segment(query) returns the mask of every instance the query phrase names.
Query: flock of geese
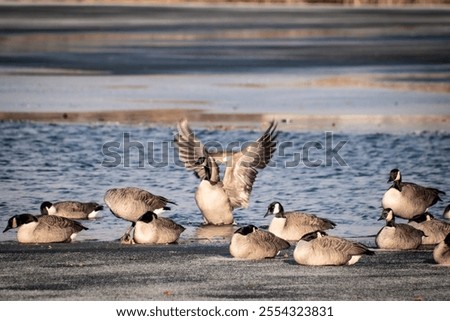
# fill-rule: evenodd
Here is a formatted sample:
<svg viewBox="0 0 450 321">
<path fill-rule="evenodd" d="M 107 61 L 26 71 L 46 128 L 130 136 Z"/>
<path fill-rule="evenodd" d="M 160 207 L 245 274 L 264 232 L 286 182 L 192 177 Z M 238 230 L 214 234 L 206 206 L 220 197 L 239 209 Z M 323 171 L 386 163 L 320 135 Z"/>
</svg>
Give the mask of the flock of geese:
<svg viewBox="0 0 450 321">
<path fill-rule="evenodd" d="M 189 127 L 187 120 L 178 122 L 178 132 L 174 138 L 180 160 L 184 163 L 186 169 L 192 171 L 200 181 L 195 193 L 195 201 L 207 225 L 234 225 L 233 209 L 248 207 L 251 191 L 258 172 L 266 167 L 276 150 L 277 126 L 273 120 L 259 139 L 246 145 L 239 151 L 209 151 Z M 252 225 L 240 227 L 233 233 L 229 246 L 230 253 L 234 258 L 256 260 L 275 257 L 281 251 L 295 244 L 293 255 L 295 261 L 302 265 L 353 265 L 364 255 L 373 255 L 375 251 L 360 243 L 330 235 L 326 232 L 337 225 L 330 220 L 299 211 L 285 211 L 280 201 L 269 204 L 266 216 L 274 215 L 267 231 Z M 383 196 L 381 203 L 383 208 L 380 219 L 387 222 L 376 236 L 375 243 L 379 249 L 407 250 L 416 249 L 422 245 L 434 245 L 433 256 L 436 263 L 450 265 L 450 223 L 436 218 L 428 212 L 429 208 L 438 202 L 445 193 L 437 189 L 403 181 L 399 169 L 392 169 L 388 181 L 393 183 Z M 162 216 L 163 211 L 170 210 L 170 205 L 175 203 L 167 198 L 136 187 L 110 188 L 104 195 L 104 202 L 116 217 L 128 221 L 132 224 L 120 239 L 123 244 L 165 244 L 177 242 L 185 228 L 172 220 Z M 93 219 L 103 208 L 101 204 L 72 201 L 52 202 L 42 202 L 40 209 L 41 215 L 21 214 L 10 217 L 4 232 L 17 227 L 17 240 L 21 243 L 38 243 L 71 242 L 79 231 L 88 229 L 76 220 Z M 450 204 L 443 213 L 444 219 L 450 219 Z M 395 217 L 408 220 L 408 223 L 395 223 Z M 222 164 L 226 165 L 224 175 L 220 178 L 220 168 Z"/>
</svg>

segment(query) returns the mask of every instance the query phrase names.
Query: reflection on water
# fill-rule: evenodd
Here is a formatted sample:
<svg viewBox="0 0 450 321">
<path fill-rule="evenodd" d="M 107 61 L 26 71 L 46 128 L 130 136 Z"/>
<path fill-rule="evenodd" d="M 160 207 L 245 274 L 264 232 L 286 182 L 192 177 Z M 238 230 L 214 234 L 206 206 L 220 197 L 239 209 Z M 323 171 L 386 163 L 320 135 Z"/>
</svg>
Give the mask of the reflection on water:
<svg viewBox="0 0 450 321">
<path fill-rule="evenodd" d="M 326 142 L 327 135 L 322 132 L 281 132 L 279 138 L 280 148 L 271 165 L 259 173 L 255 182 L 249 208 L 235 210 L 235 217 L 238 226 L 217 227 L 202 227 L 202 218 L 193 198 L 198 180 L 175 161 L 172 141 L 174 128 L 153 128 L 108 124 L 58 124 L 19 122 L 0 122 L 2 145 L 0 152 L 0 177 L 1 181 L 0 222 L 2 230 L 12 215 L 27 212 L 37 214 L 42 201 L 74 200 L 103 202 L 103 196 L 106 190 L 113 187 L 136 186 L 167 197 L 178 204 L 164 214 L 187 228 L 179 242 L 228 242 L 233 231 L 242 225 L 251 224 L 267 228 L 271 218 L 263 218 L 268 206 L 274 199 L 282 202 L 286 210 L 304 210 L 333 220 L 338 225 L 332 234 L 349 237 L 374 235 L 384 223 L 378 221 L 381 197 L 388 187 L 387 180 L 389 171 L 396 167 L 402 170 L 404 180 L 435 187 L 448 193 L 450 189 L 448 156 L 450 152 L 450 134 L 443 132 L 424 132 L 405 134 L 357 134 L 335 133 L 331 143 Z M 82 222 L 90 229 L 79 234 L 77 241 L 114 241 L 121 237 L 130 224 L 115 217 L 105 208 L 98 219 Z M 204 142 L 214 140 L 225 143 L 258 138 L 261 132 L 239 130 L 229 131 L 199 130 L 198 134 Z M 110 141 L 123 142 L 124 133 L 129 133 L 129 145 L 111 149 L 120 156 L 120 165 L 113 167 L 102 166 L 106 156 L 101 146 Z M 337 152 L 348 166 L 342 166 L 334 159 L 327 163 L 327 143 L 334 149 L 341 142 L 346 142 Z M 430 211 L 439 217 L 449 200 L 448 195 Z M 10 231 L 0 235 L 0 241 L 15 241 L 15 231 Z M 167 160 L 167 165 L 153 167 L 148 164 L 150 160 Z M 126 166 L 124 151 L 128 151 L 128 166 Z M 308 162 L 320 165 L 316 167 L 307 167 Z M 139 142 L 145 147 L 143 152 L 137 147 Z M 148 147 L 152 141 L 154 148 L 150 153 Z M 309 145 L 309 154 L 304 153 Z"/>
<path fill-rule="evenodd" d="M 210 225 L 205 225 L 195 228 L 195 236 L 199 241 L 201 240 L 209 242 L 225 242 L 223 241 L 230 242 L 232 235 L 236 228 L 235 226 L 231 225 L 216 226 Z"/>
</svg>

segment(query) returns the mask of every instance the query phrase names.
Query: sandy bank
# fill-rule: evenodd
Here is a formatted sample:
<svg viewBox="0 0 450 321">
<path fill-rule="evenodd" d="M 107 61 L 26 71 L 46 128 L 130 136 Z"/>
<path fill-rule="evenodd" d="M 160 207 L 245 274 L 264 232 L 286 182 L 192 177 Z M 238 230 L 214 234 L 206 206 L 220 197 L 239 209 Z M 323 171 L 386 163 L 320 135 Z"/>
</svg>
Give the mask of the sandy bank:
<svg viewBox="0 0 450 321">
<path fill-rule="evenodd" d="M 218 113 L 210 112 L 199 109 L 153 109 L 151 110 L 130 110 L 86 112 L 0 112 L 0 120 L 27 121 L 83 123 L 95 122 L 155 125 L 172 126 L 182 118 L 186 118 L 197 126 L 220 129 L 251 128 L 258 128 L 263 123 L 273 119 L 278 120 L 282 129 L 289 130 L 298 130 L 302 131 L 321 130 L 331 131 L 335 130 L 342 131 L 352 130 L 361 131 L 371 130 L 376 131 L 447 130 L 450 123 L 450 115 L 314 115 L 286 114 L 244 113 Z"/>
</svg>

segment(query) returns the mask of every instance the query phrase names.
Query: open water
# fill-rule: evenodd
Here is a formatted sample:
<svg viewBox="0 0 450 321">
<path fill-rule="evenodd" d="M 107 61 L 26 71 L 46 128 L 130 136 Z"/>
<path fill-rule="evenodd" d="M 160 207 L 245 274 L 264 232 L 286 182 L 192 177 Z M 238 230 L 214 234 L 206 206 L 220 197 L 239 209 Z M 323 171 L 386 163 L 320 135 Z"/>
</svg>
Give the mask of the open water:
<svg viewBox="0 0 450 321">
<path fill-rule="evenodd" d="M 136 186 L 167 197 L 178 204 L 164 215 L 187 227 L 179 242 L 224 242 L 236 227 L 216 228 L 202 228 L 202 218 L 193 198 L 199 180 L 177 162 L 177 155 L 172 143 L 175 127 L 153 127 L 109 124 L 84 124 L 16 122 L 0 122 L 2 145 L 0 152 L 0 227 L 5 228 L 9 217 L 22 213 L 38 214 L 41 202 L 70 200 L 103 202 L 105 190 L 114 187 Z M 302 210 L 334 220 L 338 226 L 330 233 L 346 237 L 371 237 L 383 226 L 383 222 L 377 220 L 381 212 L 380 203 L 383 193 L 390 186 L 387 182 L 389 171 L 395 167 L 402 170 L 404 180 L 438 188 L 449 193 L 450 189 L 449 170 L 450 132 L 415 132 L 398 134 L 370 133 L 281 132 L 278 141 L 278 150 L 269 167 L 259 172 L 253 188 L 249 208 L 235 210 L 237 225 L 253 224 L 264 228 L 268 226 L 271 217 L 264 218 L 267 207 L 274 200 L 280 201 L 287 210 Z M 83 222 L 90 229 L 78 234 L 77 241 L 115 241 L 121 236 L 129 224 L 113 216 L 106 206 L 97 219 Z M 193 128 L 203 142 L 225 147 L 231 146 L 235 148 L 246 141 L 258 139 L 261 132 L 250 130 L 218 131 Z M 450 197 L 446 194 L 443 201 L 430 208 L 432 213 L 440 217 Z M 0 234 L 0 241 L 15 241 L 15 230 Z"/>
</svg>

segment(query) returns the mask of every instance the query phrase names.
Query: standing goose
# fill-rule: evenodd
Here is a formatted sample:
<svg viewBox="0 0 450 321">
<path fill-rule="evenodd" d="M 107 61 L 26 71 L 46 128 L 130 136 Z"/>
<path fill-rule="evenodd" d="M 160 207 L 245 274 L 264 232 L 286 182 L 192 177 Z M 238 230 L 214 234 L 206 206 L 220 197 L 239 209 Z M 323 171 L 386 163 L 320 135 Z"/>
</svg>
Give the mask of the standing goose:
<svg viewBox="0 0 450 321">
<path fill-rule="evenodd" d="M 35 216 L 30 214 L 21 214 L 11 217 L 8 221 L 7 226 L 3 232 L 10 230 L 8 229 L 18 228 L 17 239 L 19 243 L 50 243 L 71 242 L 76 236 L 78 232 L 89 229 L 79 223 L 63 217 L 48 215 Z"/>
<path fill-rule="evenodd" d="M 68 218 L 73 219 L 91 219 L 95 218 L 99 211 L 103 210 L 103 206 L 97 203 L 93 202 L 84 203 L 76 201 L 64 201 L 53 203 L 46 201 L 40 205 L 40 211 L 42 215 L 54 215 Z"/>
<path fill-rule="evenodd" d="M 150 211 L 159 214 L 171 208 L 166 206 L 169 203 L 177 205 L 175 203 L 162 196 L 153 195 L 152 193 L 142 189 L 134 187 L 127 187 L 125 188 L 115 188 L 107 190 L 104 197 L 104 201 L 116 217 L 135 223 L 143 215 Z M 127 231 L 121 239 L 121 240 L 130 239 L 129 233 L 133 227 L 133 224 Z"/>
<path fill-rule="evenodd" d="M 233 210 L 227 193 L 224 188 L 224 184 L 220 181 L 219 168 L 213 157 L 207 154 L 202 163 L 204 167 L 204 177 L 201 181 L 195 193 L 195 200 L 198 207 L 201 211 L 204 219 L 204 224 L 219 225 L 226 225 L 234 223 Z"/>
<path fill-rule="evenodd" d="M 133 239 L 134 243 L 145 244 L 167 244 L 176 242 L 185 228 L 168 218 L 161 217 L 150 211 L 140 217 L 134 224 L 134 228 Z"/>
<path fill-rule="evenodd" d="M 444 240 L 444 239 L 450 231 L 450 223 L 445 222 L 434 218 L 434 216 L 427 212 L 421 215 L 417 216 L 407 223 L 417 229 L 422 230 L 426 236 L 422 239 L 422 244 L 437 244 Z"/>
<path fill-rule="evenodd" d="M 324 230 L 333 229 L 336 225 L 335 223 L 327 219 L 321 218 L 314 215 L 298 211 L 284 212 L 283 206 L 278 202 L 272 202 L 269 206 L 264 218 L 269 215 L 275 215 L 271 222 L 268 230 L 279 237 L 289 241 L 296 241 L 300 240 L 302 236 L 308 233 L 320 230 Z"/>
<path fill-rule="evenodd" d="M 192 170 L 201 181 L 195 195 L 195 200 L 203 216 L 205 224 L 221 225 L 235 223 L 232 211 L 236 208 L 248 208 L 250 196 L 258 171 L 266 167 L 276 150 L 276 138 L 278 134 L 276 130 L 276 124 L 272 121 L 262 136 L 254 142 L 246 144 L 239 152 L 225 151 L 214 153 L 209 153 L 195 135 L 188 125 L 187 119 L 178 123 L 178 132 L 175 136 L 175 142 L 178 149 L 179 158 L 188 170 Z M 221 182 L 219 175 L 219 164 L 226 164 L 226 169 Z"/>
<path fill-rule="evenodd" d="M 428 208 L 440 201 L 441 201 L 439 194 L 444 194 L 446 193 L 435 188 L 427 187 L 408 182 L 402 182 L 400 170 L 396 169 L 391 170 L 388 182 L 393 182 L 392 186 L 387 190 L 382 199 L 382 206 L 384 209 L 391 208 L 394 212 L 396 216 L 406 219 L 411 219 L 416 216 L 426 212 Z"/>
<path fill-rule="evenodd" d="M 393 210 L 389 208 L 383 210 L 382 214 L 379 220 L 386 219 L 386 224 L 378 233 L 375 240 L 377 246 L 381 249 L 394 249 L 401 250 L 416 249 L 420 246 L 425 235 L 423 231 L 417 229 L 410 225 L 406 224 L 396 224 Z"/>
<path fill-rule="evenodd" d="M 352 265 L 359 261 L 362 255 L 372 255 L 375 253 L 362 244 L 337 237 L 329 236 L 324 231 L 314 231 L 303 236 L 297 244 L 293 254 L 296 262 L 302 265 L 332 265 L 336 266 L 341 265 Z"/>
<path fill-rule="evenodd" d="M 450 232 L 445 238 L 445 239 L 438 244 L 434 249 L 433 253 L 433 257 L 436 263 L 444 265 L 450 265 Z"/>
<path fill-rule="evenodd" d="M 289 248 L 290 244 L 286 241 L 276 236 L 270 232 L 261 230 L 253 225 L 247 225 L 249 226 L 242 227 L 235 231 L 231 239 L 229 249 L 232 256 L 240 259 L 259 260 L 267 258 L 273 258 L 282 250 Z"/>
</svg>

